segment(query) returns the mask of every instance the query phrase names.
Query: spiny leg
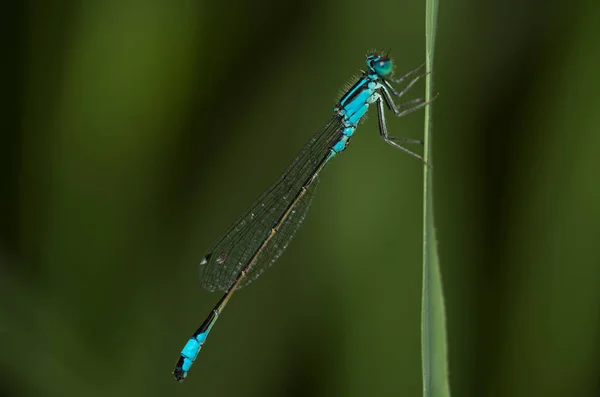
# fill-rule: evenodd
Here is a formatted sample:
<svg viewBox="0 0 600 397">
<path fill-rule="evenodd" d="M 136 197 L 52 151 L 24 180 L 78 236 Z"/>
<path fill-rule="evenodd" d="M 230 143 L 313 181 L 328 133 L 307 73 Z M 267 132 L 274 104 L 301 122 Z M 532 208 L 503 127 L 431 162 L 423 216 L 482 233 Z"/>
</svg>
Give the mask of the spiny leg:
<svg viewBox="0 0 600 397">
<path fill-rule="evenodd" d="M 422 145 L 425 143 L 421 140 L 408 138 L 402 137 L 388 136 L 388 139 L 399 142 L 407 143 L 412 144 L 418 144 Z"/>
<path fill-rule="evenodd" d="M 425 143 L 421 140 L 415 139 L 402 137 L 388 136 L 388 139 L 400 142 L 408 143 L 413 144 L 419 144 L 423 145 Z M 414 105 L 419 104 L 425 100 L 422 98 L 417 98 L 412 100 L 408 101 L 397 106 L 397 109 L 400 110 Z M 386 102 L 389 109 L 392 110 L 392 107 Z"/>
<path fill-rule="evenodd" d="M 387 106 L 392 110 L 397 117 L 401 117 L 408 114 L 420 109 L 424 107 L 430 103 L 437 98 L 437 95 L 430 100 L 426 101 L 422 98 L 418 98 L 404 103 L 397 106 L 393 101 L 387 87 L 382 86 L 380 90 L 382 94 Z"/>
<path fill-rule="evenodd" d="M 404 138 L 390 137 L 387 132 L 387 126 L 385 120 L 385 111 L 382 98 L 378 93 L 377 95 L 376 102 L 377 106 L 378 118 L 380 134 L 383 140 L 389 144 L 417 158 L 426 164 L 426 163 L 423 157 L 411 151 L 400 144 L 395 141 L 400 141 L 413 143 L 408 138 Z"/>
<path fill-rule="evenodd" d="M 393 78 L 389 77 L 386 79 L 394 83 L 400 83 L 419 71 L 420 70 L 425 66 L 425 62 L 417 67 L 411 70 L 404 75 L 399 78 Z"/>
<path fill-rule="evenodd" d="M 396 91 L 392 85 L 387 81 L 383 79 L 383 84 L 394 96 L 399 97 L 400 97 L 406 94 L 411 87 L 422 77 L 426 76 L 430 72 L 426 72 L 418 75 L 411 80 L 400 92 Z"/>
</svg>

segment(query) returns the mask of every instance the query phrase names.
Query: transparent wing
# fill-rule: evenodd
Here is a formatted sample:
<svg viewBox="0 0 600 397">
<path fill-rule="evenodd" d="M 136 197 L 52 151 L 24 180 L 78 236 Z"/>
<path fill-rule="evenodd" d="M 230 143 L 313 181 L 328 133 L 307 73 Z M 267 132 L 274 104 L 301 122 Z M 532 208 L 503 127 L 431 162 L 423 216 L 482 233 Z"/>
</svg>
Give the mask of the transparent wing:
<svg viewBox="0 0 600 397">
<path fill-rule="evenodd" d="M 328 152 L 330 147 L 340 138 L 342 128 L 338 117 L 334 116 L 305 146 L 278 180 L 264 193 L 259 197 L 248 211 L 231 227 L 205 255 L 198 268 L 200 286 L 210 291 L 227 290 L 258 248 L 266 239 L 270 230 L 281 217 L 309 177 L 315 173 L 322 159 Z M 313 183 L 305 194 L 296 204 L 282 226 L 264 249 L 240 286 L 247 285 L 261 274 L 277 259 L 286 248 L 305 216 L 315 191 L 316 183 Z"/>
<path fill-rule="evenodd" d="M 309 187 L 307 191 L 296 204 L 276 234 L 271 239 L 269 243 L 259 255 L 256 262 L 239 285 L 238 289 L 249 284 L 257 278 L 279 258 L 285 250 L 305 218 L 314 196 L 318 182 L 318 177 L 316 177 Z"/>
</svg>

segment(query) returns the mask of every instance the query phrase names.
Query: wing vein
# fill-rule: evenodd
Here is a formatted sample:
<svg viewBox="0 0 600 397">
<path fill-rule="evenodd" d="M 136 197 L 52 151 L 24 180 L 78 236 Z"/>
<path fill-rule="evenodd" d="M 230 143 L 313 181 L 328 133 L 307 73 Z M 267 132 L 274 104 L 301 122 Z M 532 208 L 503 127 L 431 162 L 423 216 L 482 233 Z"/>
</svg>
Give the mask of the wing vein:
<svg viewBox="0 0 600 397">
<path fill-rule="evenodd" d="M 304 147 L 300 153 L 287 168 L 278 180 L 267 189 L 253 204 L 223 235 L 208 251 L 198 268 L 200 286 L 210 291 L 227 290 L 231 285 L 241 270 L 248 262 L 267 237 L 270 230 L 290 206 L 306 180 L 317 171 L 317 167 L 332 145 L 339 139 L 342 129 L 339 116 L 334 116 Z M 275 262 L 287 247 L 304 218 L 314 195 L 317 179 L 293 207 L 276 234 L 263 249 L 239 287 L 249 284 Z"/>
</svg>

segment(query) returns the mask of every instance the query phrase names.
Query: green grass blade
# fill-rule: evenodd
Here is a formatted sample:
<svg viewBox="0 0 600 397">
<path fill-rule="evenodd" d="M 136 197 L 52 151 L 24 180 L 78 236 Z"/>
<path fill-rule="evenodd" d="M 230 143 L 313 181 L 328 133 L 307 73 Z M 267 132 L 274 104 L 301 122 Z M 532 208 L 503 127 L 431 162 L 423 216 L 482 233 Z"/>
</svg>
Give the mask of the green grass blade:
<svg viewBox="0 0 600 397">
<path fill-rule="evenodd" d="M 432 169 L 424 166 L 424 209 L 423 218 L 424 226 L 423 269 L 422 312 L 422 353 L 423 375 L 423 396 L 428 397 L 450 397 L 450 391 L 448 378 L 446 332 L 445 325 L 445 312 L 441 278 L 435 233 L 433 214 Z M 431 72 L 433 66 L 435 37 L 437 22 L 438 0 L 426 0 L 426 71 Z M 424 155 L 428 164 L 433 165 L 431 154 L 432 106 L 427 106 L 425 110 Z M 433 96 L 433 74 L 429 73 L 426 78 L 426 100 L 430 101 Z"/>
</svg>

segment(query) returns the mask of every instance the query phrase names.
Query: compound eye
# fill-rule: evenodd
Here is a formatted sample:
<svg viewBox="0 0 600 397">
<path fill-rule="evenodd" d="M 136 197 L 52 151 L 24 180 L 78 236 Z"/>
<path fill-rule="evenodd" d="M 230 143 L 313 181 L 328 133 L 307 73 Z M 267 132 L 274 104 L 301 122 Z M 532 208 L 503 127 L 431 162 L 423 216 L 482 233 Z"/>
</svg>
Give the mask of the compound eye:
<svg viewBox="0 0 600 397">
<path fill-rule="evenodd" d="M 380 58 L 373 61 L 373 68 L 377 74 L 383 77 L 390 75 L 392 73 L 393 65 L 392 61 L 390 59 L 386 58 Z"/>
</svg>

